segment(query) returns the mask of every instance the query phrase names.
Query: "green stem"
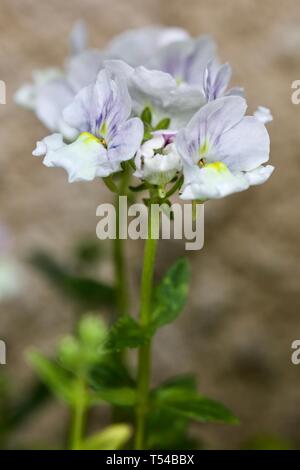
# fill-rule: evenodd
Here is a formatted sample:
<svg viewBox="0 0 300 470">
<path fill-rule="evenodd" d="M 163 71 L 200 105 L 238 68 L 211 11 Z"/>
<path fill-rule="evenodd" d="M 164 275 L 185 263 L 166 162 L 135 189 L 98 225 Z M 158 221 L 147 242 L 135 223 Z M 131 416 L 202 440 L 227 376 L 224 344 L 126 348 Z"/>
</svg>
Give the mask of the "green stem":
<svg viewBox="0 0 300 470">
<path fill-rule="evenodd" d="M 148 210 L 148 237 L 145 244 L 144 259 L 144 263 L 142 276 L 141 293 L 141 299 L 140 322 L 141 326 L 146 329 L 149 325 L 151 321 L 151 306 L 154 268 L 157 244 L 157 236 L 156 231 L 159 225 L 159 214 L 152 213 L 150 204 Z M 151 366 L 151 341 L 150 339 L 139 349 L 138 364 L 137 395 L 136 424 L 135 449 L 142 450 L 145 445 L 145 424 L 148 408 L 149 388 L 150 384 Z"/>
<path fill-rule="evenodd" d="M 87 400 L 85 383 L 82 379 L 78 379 L 77 387 L 76 392 L 76 398 L 75 402 L 73 406 L 73 412 L 71 430 L 70 442 L 70 446 L 71 450 L 79 450 L 83 439 L 87 408 Z"/>
<path fill-rule="evenodd" d="M 119 197 L 126 195 L 130 177 L 130 173 L 128 168 L 123 171 L 121 178 L 121 184 L 115 199 L 116 217 L 116 238 L 113 242 L 113 252 L 115 272 L 115 280 L 117 304 L 117 311 L 119 315 L 125 314 L 129 314 L 129 304 L 127 280 L 126 266 L 125 253 L 124 254 L 125 241 L 119 237 L 120 220 L 119 211 Z"/>
</svg>

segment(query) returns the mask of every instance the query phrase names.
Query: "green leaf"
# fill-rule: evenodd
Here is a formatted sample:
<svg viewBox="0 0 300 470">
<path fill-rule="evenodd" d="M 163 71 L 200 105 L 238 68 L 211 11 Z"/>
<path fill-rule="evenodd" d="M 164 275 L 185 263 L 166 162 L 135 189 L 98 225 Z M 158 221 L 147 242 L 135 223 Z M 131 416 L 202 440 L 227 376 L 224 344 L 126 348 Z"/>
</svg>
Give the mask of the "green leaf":
<svg viewBox="0 0 300 470">
<path fill-rule="evenodd" d="M 132 388 L 128 387 L 121 387 L 119 388 L 102 388 L 91 394 L 91 403 L 95 404 L 99 402 L 105 401 L 116 406 L 134 406 L 136 403 L 136 390 Z"/>
<path fill-rule="evenodd" d="M 125 348 L 136 348 L 144 344 L 148 337 L 138 324 L 132 317 L 127 315 L 123 315 L 115 324 L 112 328 L 110 332 L 107 346 L 109 350 L 114 351 L 119 351 Z"/>
<path fill-rule="evenodd" d="M 160 395 L 157 403 L 161 406 L 178 415 L 197 421 L 205 423 L 206 422 L 216 422 L 232 424 L 238 424 L 238 420 L 226 406 L 216 401 L 203 396 L 190 393 L 190 394 L 183 390 L 178 389 L 171 392 L 170 390 L 166 391 Z"/>
<path fill-rule="evenodd" d="M 40 378 L 49 388 L 52 392 L 60 398 L 69 403 L 72 403 L 73 399 L 72 388 L 72 383 L 69 374 L 60 367 L 53 361 L 46 358 L 37 351 L 30 351 L 26 354 L 30 363 Z"/>
<path fill-rule="evenodd" d="M 237 418 L 222 404 L 216 401 L 212 400 L 197 393 L 196 384 L 195 380 L 193 376 L 179 376 L 167 381 L 154 391 L 153 395 L 154 407 L 163 408 L 180 416 L 197 421 L 204 422 L 208 422 L 215 421 L 234 424 L 238 423 Z"/>
<path fill-rule="evenodd" d="M 113 287 L 89 278 L 81 277 L 74 275 L 66 268 L 62 266 L 51 257 L 41 251 L 33 255 L 30 262 L 38 269 L 45 274 L 48 278 L 63 294 L 80 303 L 86 308 L 92 309 L 94 308 L 98 309 L 100 305 L 106 305 L 113 306 L 115 303 L 115 290 Z"/>
<path fill-rule="evenodd" d="M 165 118 L 163 119 L 156 125 L 155 130 L 165 130 L 169 128 L 171 120 L 169 119 L 171 118 Z"/>
<path fill-rule="evenodd" d="M 183 416 L 177 415 L 165 408 L 159 408 L 151 411 L 148 416 L 146 425 L 147 433 L 146 449 L 164 450 L 166 449 L 179 450 L 191 450 L 199 447 L 199 444 L 194 441 L 189 435 L 189 420 Z"/>
<path fill-rule="evenodd" d="M 141 119 L 143 122 L 143 123 L 148 125 L 151 126 L 152 122 L 152 113 L 150 108 L 149 107 L 145 107 L 141 114 Z"/>
<path fill-rule="evenodd" d="M 197 385 L 195 376 L 190 374 L 182 375 L 173 377 L 164 382 L 155 390 L 154 389 L 154 393 L 159 395 L 168 391 L 172 393 L 178 389 L 184 393 L 197 392 Z"/>
<path fill-rule="evenodd" d="M 186 302 L 188 293 L 189 269 L 186 259 L 181 258 L 171 267 L 155 291 L 154 296 L 154 307 L 152 315 L 152 326 L 155 330 L 173 321 L 178 317 Z"/>
<path fill-rule="evenodd" d="M 127 386 L 131 387 L 135 385 L 135 383 L 130 374 L 127 367 L 124 363 L 120 354 L 117 353 L 113 354 L 108 354 L 103 357 L 100 363 L 95 365 L 90 371 L 88 377 L 89 382 L 92 387 L 96 391 L 103 388 L 115 388 Z"/>
<path fill-rule="evenodd" d="M 148 437 L 147 444 L 149 449 L 182 449 L 180 450 L 199 448 L 199 443 L 196 443 L 189 435 L 189 425 L 190 419 L 183 415 L 177 414 L 160 404 L 161 395 L 165 395 L 167 390 L 169 396 L 180 391 L 182 397 L 188 394 L 195 393 L 197 389 L 195 376 L 190 375 L 183 375 L 177 376 L 166 381 L 157 388 L 151 395 L 151 400 L 150 405 L 152 404 L 151 412 L 148 417 L 147 424 L 147 433 Z"/>
<path fill-rule="evenodd" d="M 95 434 L 89 437 L 83 442 L 81 443 L 80 448 L 82 450 L 118 450 L 122 448 L 127 442 L 130 438 L 132 434 L 131 428 L 126 424 L 115 424 L 108 427 L 103 431 Z"/>
</svg>

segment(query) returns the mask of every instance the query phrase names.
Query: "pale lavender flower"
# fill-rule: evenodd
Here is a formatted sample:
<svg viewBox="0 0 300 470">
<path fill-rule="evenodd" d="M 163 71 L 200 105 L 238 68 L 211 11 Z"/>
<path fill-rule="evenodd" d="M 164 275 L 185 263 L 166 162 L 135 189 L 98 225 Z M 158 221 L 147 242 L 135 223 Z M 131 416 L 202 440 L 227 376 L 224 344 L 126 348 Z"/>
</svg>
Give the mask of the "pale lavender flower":
<svg viewBox="0 0 300 470">
<path fill-rule="evenodd" d="M 61 70 L 52 68 L 33 72 L 33 83 L 27 83 L 20 88 L 15 95 L 15 100 L 17 104 L 26 108 L 34 111 L 39 119 L 50 131 L 62 133 L 67 140 L 74 140 L 77 136 L 76 130 L 71 128 L 64 120 L 62 114 L 63 110 L 72 100 L 78 91 L 93 82 L 96 78 L 99 71 L 103 66 L 103 54 L 96 49 L 87 49 L 87 34 L 85 26 L 83 22 L 77 22 L 72 30 L 70 38 L 70 57 L 66 60 L 65 68 Z"/>
<path fill-rule="evenodd" d="M 156 25 L 133 29 L 124 32 L 114 38 L 106 48 L 105 55 L 107 59 L 120 59 L 134 67 L 147 64 L 151 57 L 155 56 L 161 48 L 174 42 L 184 40 L 189 37 L 188 33 L 183 29 L 175 27 L 169 27 L 155 26 Z"/>
<path fill-rule="evenodd" d="M 200 36 L 198 39 L 190 38 L 174 42 L 158 50 L 152 57 L 146 65 L 147 68 L 159 70 L 169 74 L 175 79 L 178 84 L 183 83 L 193 86 L 197 86 L 202 85 L 202 81 L 205 69 L 209 61 L 210 61 L 215 57 L 216 49 L 215 43 L 210 37 L 204 36 Z"/>
<path fill-rule="evenodd" d="M 264 183 L 269 177 L 274 169 L 271 165 L 263 166 L 269 159 L 269 135 L 264 125 L 252 116 L 245 116 L 247 105 L 243 98 L 236 96 L 232 96 L 218 99 L 207 104 L 194 116 L 186 127 L 177 134 L 176 141 L 177 149 L 183 160 L 184 183 L 181 196 L 182 199 L 201 200 L 224 197 L 232 193 L 244 190 L 250 186 Z"/>
<path fill-rule="evenodd" d="M 135 68 L 131 67 L 123 61 L 113 60 L 105 62 L 105 67 L 112 72 L 115 76 L 125 78 L 127 82 L 129 92 L 132 99 L 133 107 L 133 113 L 139 116 L 146 106 L 150 108 L 153 116 L 153 125 L 157 124 L 160 120 L 166 117 L 171 118 L 170 129 L 176 130 L 187 124 L 187 123 L 199 108 L 205 104 L 205 98 L 201 89 L 184 84 L 178 84 L 173 76 L 167 73 L 157 70 L 150 70 L 142 66 Z"/>
<path fill-rule="evenodd" d="M 54 134 L 39 142 L 33 154 L 37 156 L 45 155 L 44 164 L 50 167 L 62 167 L 68 172 L 69 182 L 80 181 L 89 181 L 97 177 L 104 177 L 121 170 L 121 162 L 133 158 L 141 143 L 143 136 L 143 124 L 139 118 L 129 118 L 131 113 L 131 102 L 125 82 L 118 79 L 112 80 L 107 71 L 103 70 L 99 73 L 96 83 L 83 88 L 64 111 L 63 115 L 64 119 L 69 126 L 77 130 L 79 137 L 71 144 L 64 144 L 62 134 Z"/>
<path fill-rule="evenodd" d="M 228 89 L 229 83 L 231 79 L 232 73 L 231 67 L 228 63 L 221 65 L 215 60 L 211 60 L 207 65 L 204 72 L 203 83 L 203 89 L 207 102 L 214 100 L 223 96 L 228 96 L 232 95 L 243 96 L 244 93 L 242 88 L 236 87 Z"/>
</svg>

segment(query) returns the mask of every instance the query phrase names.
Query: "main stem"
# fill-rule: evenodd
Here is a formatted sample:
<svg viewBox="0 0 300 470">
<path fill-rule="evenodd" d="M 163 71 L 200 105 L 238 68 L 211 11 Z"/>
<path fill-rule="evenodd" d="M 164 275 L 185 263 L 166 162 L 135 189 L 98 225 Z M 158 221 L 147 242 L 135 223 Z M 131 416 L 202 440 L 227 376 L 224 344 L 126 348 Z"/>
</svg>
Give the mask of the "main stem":
<svg viewBox="0 0 300 470">
<path fill-rule="evenodd" d="M 146 329 L 149 325 L 151 320 L 151 307 L 153 279 L 157 242 L 158 236 L 157 232 L 159 224 L 159 215 L 151 211 L 151 204 L 148 210 L 148 237 L 145 244 L 143 272 L 142 274 L 141 295 L 140 325 Z M 151 368 L 151 340 L 149 340 L 139 349 L 138 364 L 137 395 L 136 425 L 135 449 L 142 450 L 145 445 L 145 424 L 148 408 L 148 403 Z"/>
<path fill-rule="evenodd" d="M 76 400 L 73 407 L 73 411 L 71 431 L 70 442 L 70 446 L 71 450 L 76 450 L 80 449 L 81 443 L 83 439 L 87 406 L 86 393 L 86 389 L 85 385 L 84 380 L 78 379 L 76 394 Z"/>
<path fill-rule="evenodd" d="M 122 178 L 118 194 L 117 193 L 115 202 L 116 212 L 116 238 L 113 245 L 113 250 L 115 273 L 115 280 L 117 304 L 117 311 L 119 315 L 125 314 L 129 314 L 129 304 L 128 291 L 127 280 L 126 265 L 124 249 L 125 245 L 124 240 L 119 237 L 120 222 L 119 207 L 119 196 L 126 195 L 127 191 L 128 184 L 130 177 L 130 173 L 128 169 L 123 171 Z"/>
</svg>

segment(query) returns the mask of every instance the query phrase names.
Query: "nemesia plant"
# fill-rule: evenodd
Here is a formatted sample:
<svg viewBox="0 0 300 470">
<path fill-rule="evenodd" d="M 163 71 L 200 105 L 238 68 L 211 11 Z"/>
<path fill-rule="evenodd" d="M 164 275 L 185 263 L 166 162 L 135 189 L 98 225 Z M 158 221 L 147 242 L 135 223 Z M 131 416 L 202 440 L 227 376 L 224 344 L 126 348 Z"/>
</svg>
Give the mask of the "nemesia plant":
<svg viewBox="0 0 300 470">
<path fill-rule="evenodd" d="M 71 36 L 72 52 L 60 77 L 48 73 L 46 80 L 36 80 L 30 87 L 30 93 L 23 88 L 16 95 L 17 102 L 26 105 L 24 97 L 31 95 L 30 107 L 53 133 L 38 142 L 33 154 L 42 158 L 47 167 L 61 167 L 67 172 L 69 182 L 86 181 L 102 178 L 107 187 L 116 195 L 116 205 L 119 196 L 143 191 L 148 193 L 144 200 L 149 209 L 154 204 L 170 204 L 171 195 L 178 194 L 182 200 L 192 201 L 194 205 L 202 204 L 211 199 L 218 199 L 266 182 L 275 168 L 268 164 L 270 147 L 269 137 L 265 124 L 273 119 L 268 108 L 259 107 L 253 115 L 246 115 L 247 104 L 242 87 L 230 88 L 231 68 L 229 64 L 220 64 L 216 54 L 216 45 L 210 37 L 191 38 L 187 32 L 179 28 L 148 27 L 123 33 L 101 51 L 86 49 L 86 33 L 82 24 L 76 26 Z M 120 317 L 108 332 L 102 352 L 113 362 L 118 357 L 117 367 L 128 371 L 123 352 L 125 348 L 138 348 L 137 373 L 127 373 L 108 387 L 101 375 L 101 363 L 95 376 L 94 372 L 85 376 L 86 383 L 92 382 L 102 393 L 102 398 L 117 407 L 127 407 L 128 415 L 135 414 L 135 432 L 134 445 L 136 449 L 151 448 L 163 445 L 154 438 L 167 421 L 169 427 L 176 418 L 182 420 L 180 429 L 184 429 L 189 420 L 235 423 L 236 419 L 226 407 L 199 394 L 194 381 L 186 377 L 177 377 L 150 391 L 152 339 L 158 329 L 175 320 L 183 308 L 187 296 L 189 272 L 187 262 L 182 258 L 173 265 L 157 287 L 153 286 L 153 279 L 160 221 L 158 213 L 148 210 L 148 237 L 145 244 L 140 300 L 140 312 L 138 322 L 131 316 L 127 293 L 123 251 L 121 240 L 115 240 L 115 259 Z M 84 441 L 84 427 L 80 426 L 77 442 Z M 166 446 L 175 444 L 164 436 Z"/>
</svg>

